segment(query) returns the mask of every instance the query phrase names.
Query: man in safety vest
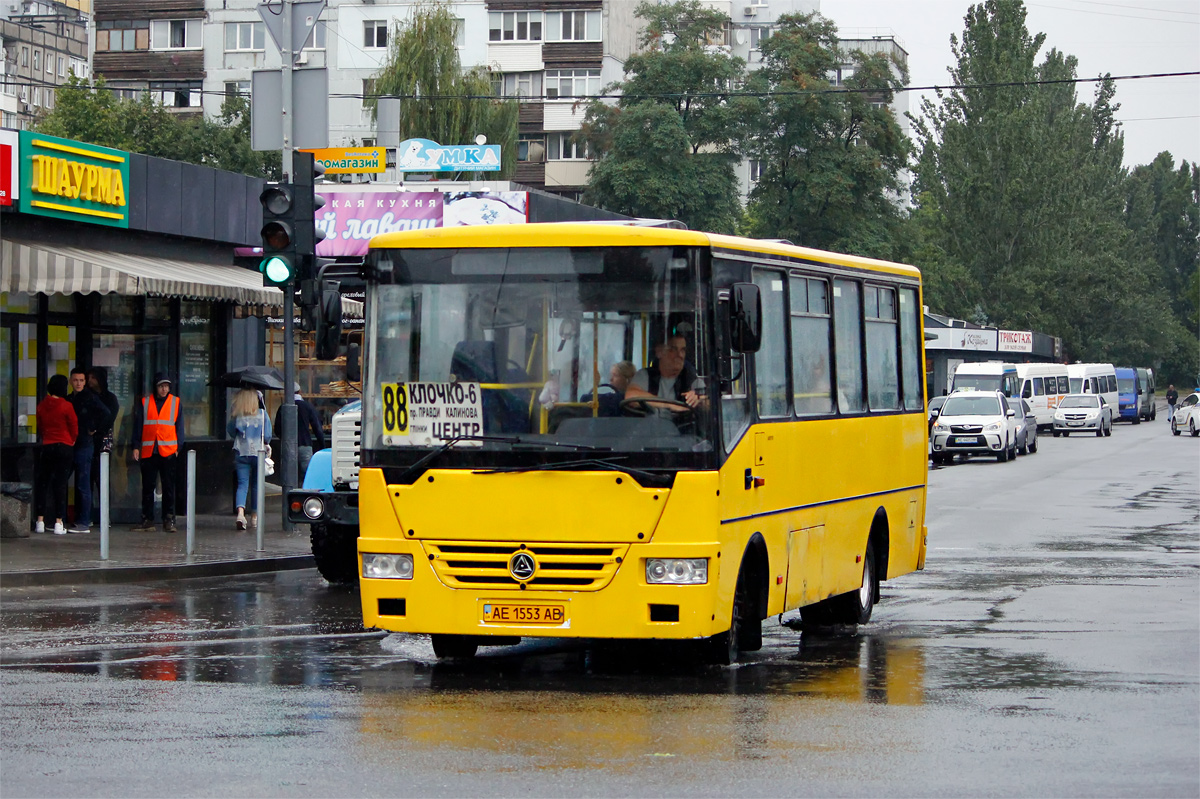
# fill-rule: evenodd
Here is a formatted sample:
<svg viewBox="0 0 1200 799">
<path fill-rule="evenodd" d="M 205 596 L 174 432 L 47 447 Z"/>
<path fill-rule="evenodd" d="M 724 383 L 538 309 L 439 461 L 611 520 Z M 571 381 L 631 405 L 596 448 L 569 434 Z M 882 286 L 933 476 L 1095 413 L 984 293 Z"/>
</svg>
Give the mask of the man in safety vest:
<svg viewBox="0 0 1200 799">
<path fill-rule="evenodd" d="M 171 394 L 171 381 L 164 372 L 156 375 L 153 396 L 145 396 L 135 408 L 132 430 L 131 447 L 133 458 L 140 466 L 142 486 L 142 523 L 132 529 L 136 532 L 154 532 L 154 494 L 156 483 L 161 478 L 163 527 L 164 532 L 176 532 L 175 515 L 175 490 L 177 455 L 183 442 L 183 424 L 180 399 Z"/>
</svg>

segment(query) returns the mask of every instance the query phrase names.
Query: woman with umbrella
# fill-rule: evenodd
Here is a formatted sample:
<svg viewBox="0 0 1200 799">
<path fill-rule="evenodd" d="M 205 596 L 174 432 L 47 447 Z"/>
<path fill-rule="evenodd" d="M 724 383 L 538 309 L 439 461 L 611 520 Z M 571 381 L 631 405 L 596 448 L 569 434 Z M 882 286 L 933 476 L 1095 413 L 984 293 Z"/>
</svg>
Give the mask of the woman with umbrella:
<svg viewBox="0 0 1200 799">
<path fill-rule="evenodd" d="M 242 387 L 235 396 L 231 408 L 231 417 L 227 424 L 227 433 L 233 440 L 237 481 L 235 499 L 237 510 L 235 525 L 237 530 L 246 530 L 248 522 L 251 527 L 257 527 L 257 493 L 248 490 L 252 480 L 257 486 L 257 471 L 258 453 L 265 449 L 272 436 L 271 423 L 265 411 L 260 408 L 258 392 L 254 388 Z M 247 506 L 250 510 L 249 519 L 246 514 Z"/>
</svg>

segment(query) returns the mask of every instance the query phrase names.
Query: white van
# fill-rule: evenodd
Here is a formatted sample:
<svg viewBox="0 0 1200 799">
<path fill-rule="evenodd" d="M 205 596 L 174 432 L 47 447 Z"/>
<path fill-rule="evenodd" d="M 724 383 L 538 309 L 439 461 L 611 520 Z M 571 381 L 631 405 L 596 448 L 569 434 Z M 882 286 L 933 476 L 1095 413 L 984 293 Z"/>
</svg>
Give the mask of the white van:
<svg viewBox="0 0 1200 799">
<path fill-rule="evenodd" d="M 952 379 L 951 392 L 969 389 L 988 391 L 1001 390 L 1007 398 L 1019 396 L 1019 384 L 1016 365 L 1011 363 L 1003 363 L 999 361 L 988 361 L 986 362 L 966 362 L 958 365 Z"/>
<path fill-rule="evenodd" d="M 1038 427 L 1048 427 L 1052 425 L 1054 413 L 1060 399 L 1070 392 L 1069 376 L 1066 366 L 1061 364 L 1025 363 L 1016 365 L 1017 374 L 1021 384 L 1020 396 L 1027 401 L 1037 419 Z"/>
<path fill-rule="evenodd" d="M 1119 412 L 1119 396 L 1115 369 L 1112 364 L 1084 363 L 1066 365 L 1072 394 L 1099 394 L 1112 411 L 1114 419 Z"/>
</svg>

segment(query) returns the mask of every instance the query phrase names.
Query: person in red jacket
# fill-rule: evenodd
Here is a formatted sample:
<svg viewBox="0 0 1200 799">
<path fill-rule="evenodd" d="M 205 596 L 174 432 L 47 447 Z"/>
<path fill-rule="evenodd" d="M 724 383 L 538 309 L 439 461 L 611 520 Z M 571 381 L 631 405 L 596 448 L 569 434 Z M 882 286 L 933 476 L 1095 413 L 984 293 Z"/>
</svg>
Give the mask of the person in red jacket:
<svg viewBox="0 0 1200 799">
<path fill-rule="evenodd" d="M 68 484 L 74 460 L 74 445 L 78 435 L 77 416 L 71 403 L 66 399 L 68 382 L 64 375 L 53 375 L 47 383 L 47 394 L 37 407 L 37 429 L 42 444 L 36 480 L 38 507 L 35 529 L 37 533 L 45 532 L 45 517 L 52 511 L 55 518 L 53 532 L 57 535 L 66 534 L 64 520 L 66 516 Z"/>
</svg>

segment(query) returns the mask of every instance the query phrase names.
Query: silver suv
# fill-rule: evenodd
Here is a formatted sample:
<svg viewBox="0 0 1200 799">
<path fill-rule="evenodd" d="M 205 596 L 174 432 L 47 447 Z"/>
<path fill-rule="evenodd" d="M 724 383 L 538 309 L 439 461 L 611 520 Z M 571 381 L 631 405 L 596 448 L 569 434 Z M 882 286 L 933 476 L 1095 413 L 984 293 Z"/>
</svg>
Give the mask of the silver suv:
<svg viewBox="0 0 1200 799">
<path fill-rule="evenodd" d="M 931 438 L 932 460 L 937 464 L 949 463 L 957 453 L 967 458 L 973 454 L 994 455 L 1000 463 L 1016 458 L 1017 450 L 1017 419 L 1004 394 L 999 391 L 964 390 L 955 392 L 947 397 L 932 428 Z"/>
</svg>

